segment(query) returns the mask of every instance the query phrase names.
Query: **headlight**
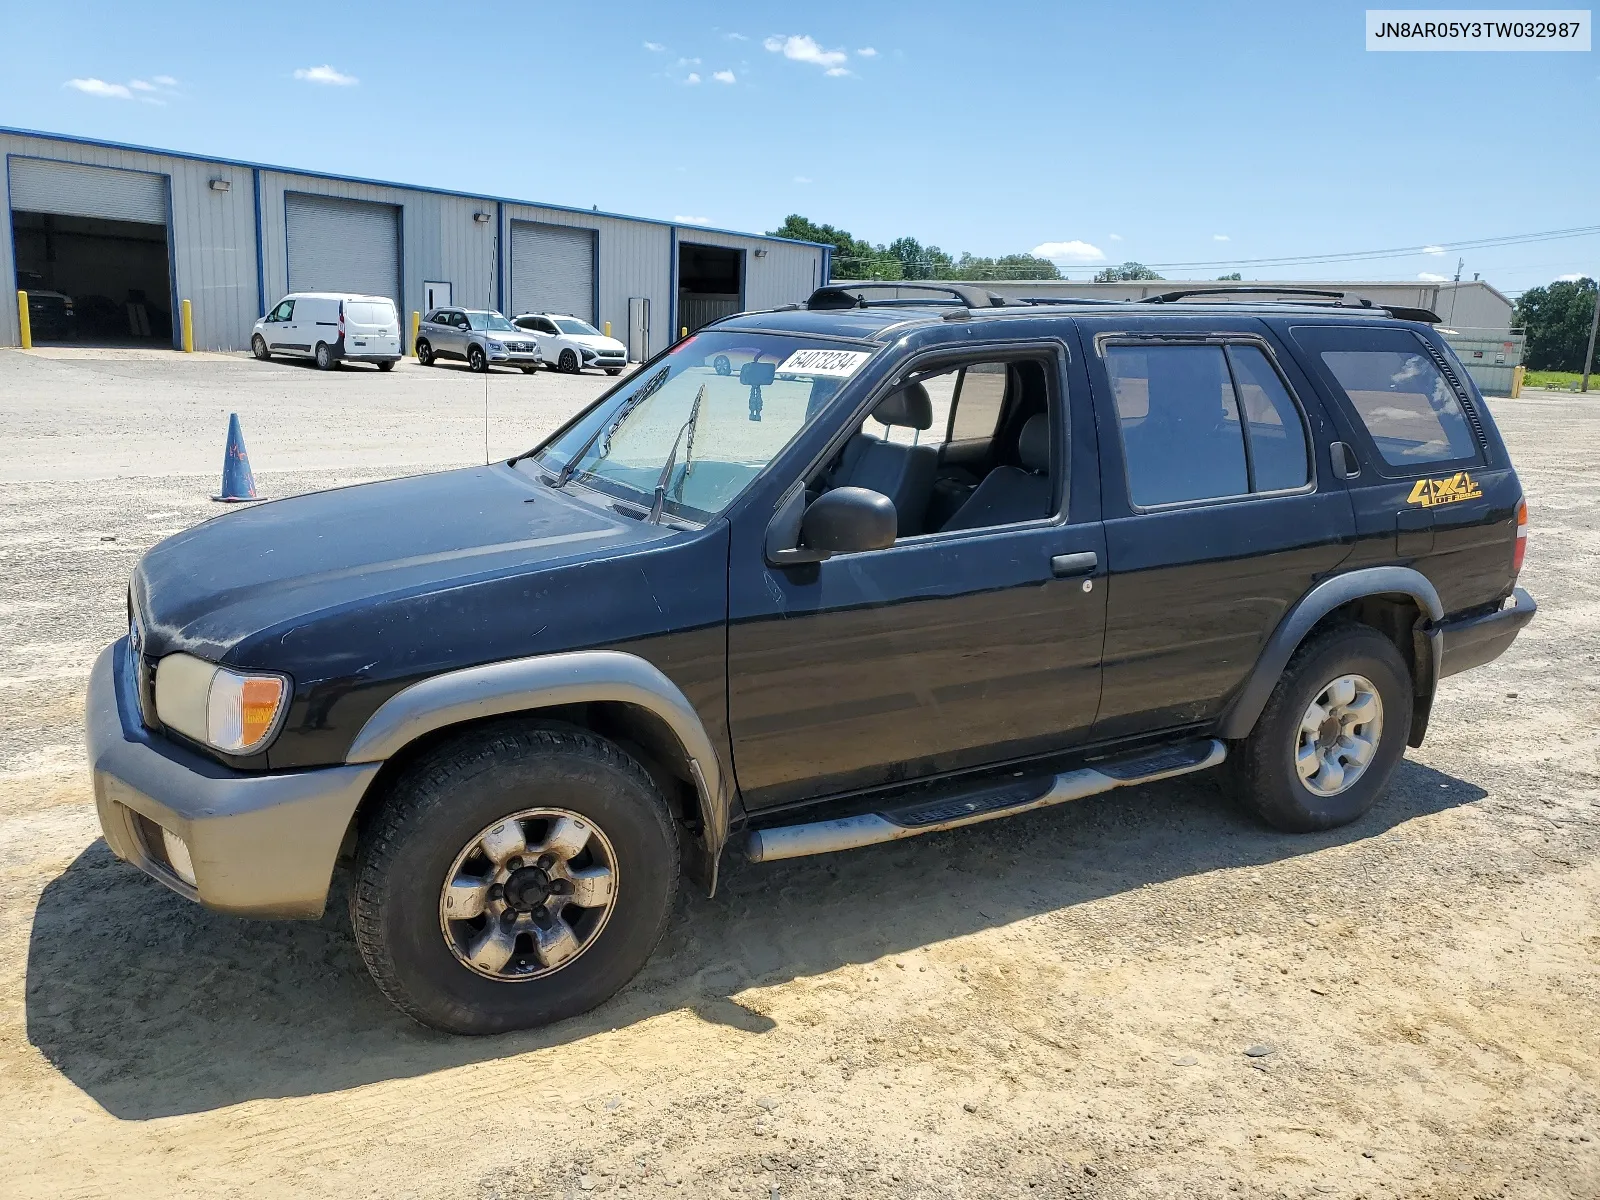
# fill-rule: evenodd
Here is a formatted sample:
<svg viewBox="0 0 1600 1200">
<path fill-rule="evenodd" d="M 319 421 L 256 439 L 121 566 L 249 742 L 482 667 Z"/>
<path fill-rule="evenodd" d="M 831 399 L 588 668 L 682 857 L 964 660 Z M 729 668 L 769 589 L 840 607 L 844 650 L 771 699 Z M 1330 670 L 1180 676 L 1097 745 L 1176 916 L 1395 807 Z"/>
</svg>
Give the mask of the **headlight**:
<svg viewBox="0 0 1600 1200">
<path fill-rule="evenodd" d="M 155 694 L 157 715 L 163 724 L 195 740 L 229 754 L 247 755 L 264 748 L 276 731 L 287 705 L 290 691 L 287 679 L 276 674 L 244 673 L 183 654 L 171 654 L 157 663 Z"/>
<path fill-rule="evenodd" d="M 503 343 L 490 340 L 487 344 L 490 350 L 498 352 L 504 351 L 505 348 Z"/>
</svg>

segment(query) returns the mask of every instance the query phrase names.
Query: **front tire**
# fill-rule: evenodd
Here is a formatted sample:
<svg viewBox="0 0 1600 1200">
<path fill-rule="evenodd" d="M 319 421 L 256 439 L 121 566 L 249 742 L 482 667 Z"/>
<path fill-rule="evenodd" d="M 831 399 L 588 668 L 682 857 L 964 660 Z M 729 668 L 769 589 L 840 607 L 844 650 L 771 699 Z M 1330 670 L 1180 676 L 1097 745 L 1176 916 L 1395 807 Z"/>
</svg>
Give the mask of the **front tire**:
<svg viewBox="0 0 1600 1200">
<path fill-rule="evenodd" d="M 316 367 L 320 370 L 327 371 L 331 370 L 336 366 L 338 361 L 333 352 L 332 348 L 325 343 L 320 342 L 315 345 L 314 359 Z"/>
<path fill-rule="evenodd" d="M 621 373 L 621 368 L 605 368 L 605 375 L 615 377 Z"/>
<path fill-rule="evenodd" d="M 271 354 L 267 344 L 261 335 L 257 334 L 252 337 L 252 351 L 255 358 L 260 361 L 270 361 Z"/>
<path fill-rule="evenodd" d="M 425 340 L 419 339 L 416 344 L 416 354 L 419 364 L 423 366 L 433 366 L 437 362 L 430 344 Z"/>
<path fill-rule="evenodd" d="M 559 370 L 564 373 L 575 374 L 580 372 L 580 364 L 577 354 L 569 349 L 561 352 L 558 361 Z"/>
<path fill-rule="evenodd" d="M 1348 625 L 1332 628 L 1303 644 L 1294 654 L 1235 763 L 1245 803 L 1269 824 L 1288 832 L 1312 832 L 1346 825 L 1367 813 L 1384 794 L 1407 741 L 1414 701 L 1411 673 L 1392 641 L 1369 626 Z"/>
<path fill-rule="evenodd" d="M 535 374 L 537 370 L 537 366 L 533 365 L 526 365 L 521 367 L 522 372 L 526 375 L 531 375 Z"/>
<path fill-rule="evenodd" d="M 488 361 L 484 350 L 475 344 L 469 347 L 467 358 L 470 371 L 481 373 L 488 371 Z"/>
<path fill-rule="evenodd" d="M 423 1024 L 454 1033 L 488 1034 L 546 1024 L 588 1011 L 618 991 L 642 968 L 662 936 L 680 877 L 677 831 L 661 793 L 641 766 L 609 741 L 580 730 L 540 729 L 507 722 L 438 746 L 401 776 L 362 839 L 352 908 L 359 951 L 379 988 L 400 1009 Z"/>
</svg>

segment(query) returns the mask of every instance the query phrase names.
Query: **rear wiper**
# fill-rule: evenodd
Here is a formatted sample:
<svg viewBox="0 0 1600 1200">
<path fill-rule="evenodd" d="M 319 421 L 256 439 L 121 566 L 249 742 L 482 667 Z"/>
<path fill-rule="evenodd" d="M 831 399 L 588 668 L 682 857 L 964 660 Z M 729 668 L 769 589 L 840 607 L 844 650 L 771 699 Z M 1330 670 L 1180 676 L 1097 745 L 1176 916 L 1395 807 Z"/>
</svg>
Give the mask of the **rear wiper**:
<svg viewBox="0 0 1600 1200">
<path fill-rule="evenodd" d="M 661 523 L 668 481 L 676 464 L 677 449 L 687 431 L 689 441 L 685 451 L 684 475 L 687 476 L 691 463 L 694 433 L 705 392 L 703 383 L 698 391 L 688 419 L 680 429 L 670 450 L 669 455 L 655 485 L 653 502 L 648 519 L 650 523 Z M 681 481 L 678 495 L 681 501 Z"/>
</svg>

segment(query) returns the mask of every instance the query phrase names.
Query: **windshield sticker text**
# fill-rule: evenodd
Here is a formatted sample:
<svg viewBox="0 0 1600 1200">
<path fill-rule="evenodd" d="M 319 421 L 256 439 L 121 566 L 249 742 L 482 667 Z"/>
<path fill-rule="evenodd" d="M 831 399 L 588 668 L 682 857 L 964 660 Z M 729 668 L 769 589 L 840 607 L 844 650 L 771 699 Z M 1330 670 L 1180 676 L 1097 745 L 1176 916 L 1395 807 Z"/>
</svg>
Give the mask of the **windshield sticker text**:
<svg viewBox="0 0 1600 1200">
<path fill-rule="evenodd" d="M 793 352 L 777 369 L 777 374 L 837 377 L 841 378 L 851 376 L 871 356 L 871 352 L 861 351 L 818 349 L 804 349 Z"/>
</svg>

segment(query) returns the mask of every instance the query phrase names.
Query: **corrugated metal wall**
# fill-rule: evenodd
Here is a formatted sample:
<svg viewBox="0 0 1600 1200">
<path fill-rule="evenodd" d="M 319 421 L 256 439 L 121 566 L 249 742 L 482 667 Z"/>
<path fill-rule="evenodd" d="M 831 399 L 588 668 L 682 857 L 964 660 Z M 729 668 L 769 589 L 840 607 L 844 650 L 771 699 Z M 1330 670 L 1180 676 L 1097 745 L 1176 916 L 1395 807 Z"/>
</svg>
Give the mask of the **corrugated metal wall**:
<svg viewBox="0 0 1600 1200">
<path fill-rule="evenodd" d="M 196 345 L 202 348 L 244 349 L 254 321 L 287 290 L 284 191 L 376 201 L 401 206 L 401 305 L 405 318 L 421 305 L 423 280 L 450 281 L 455 304 L 501 308 L 511 306 L 509 226 L 512 220 L 591 228 L 597 234 L 597 324 L 612 323 L 614 335 L 625 338 L 629 297 L 650 298 L 653 324 L 649 352 L 658 352 L 675 337 L 674 227 L 629 218 L 371 183 L 110 146 L 0 131 L 0 153 L 117 167 L 166 175 L 170 182 L 172 220 L 169 235 L 177 296 L 193 302 Z M 681 240 L 747 250 L 745 306 L 758 309 L 801 300 L 821 281 L 822 248 L 679 226 Z M 15 273 L 9 203 L 0 217 L 0 277 L 9 293 Z M 0 304 L 0 344 L 16 345 L 20 337 L 14 299 Z M 258 284 L 255 212 L 258 181 L 262 232 Z M 208 184 L 214 177 L 230 181 L 228 192 L 211 191 Z"/>
<path fill-rule="evenodd" d="M 23 156 L 122 168 L 166 175 L 170 182 L 172 214 L 169 242 L 180 297 L 193 301 L 197 347 L 244 347 L 257 312 L 253 194 L 251 169 L 151 153 L 0 132 L 0 151 L 6 156 L 8 197 L 10 157 Z M 14 288 L 15 268 L 9 202 L 0 220 L 0 277 L 9 293 Z M 16 345 L 20 337 L 14 294 L 0 305 L 0 344 Z M 229 192 L 211 191 L 209 181 L 214 178 L 230 180 Z"/>
</svg>

